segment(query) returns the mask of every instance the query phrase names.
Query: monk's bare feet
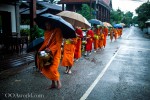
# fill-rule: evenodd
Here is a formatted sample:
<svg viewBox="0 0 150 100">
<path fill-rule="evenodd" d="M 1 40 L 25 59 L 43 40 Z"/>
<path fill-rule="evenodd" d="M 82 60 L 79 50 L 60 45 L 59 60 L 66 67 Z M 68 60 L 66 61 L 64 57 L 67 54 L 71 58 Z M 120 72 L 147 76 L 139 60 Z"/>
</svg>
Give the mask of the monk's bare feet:
<svg viewBox="0 0 150 100">
<path fill-rule="evenodd" d="M 68 70 L 68 74 L 71 74 L 72 73 L 71 70 Z"/>
<path fill-rule="evenodd" d="M 60 81 L 61 80 L 57 81 L 57 89 L 60 89 L 62 86 Z"/>
<path fill-rule="evenodd" d="M 56 88 L 56 85 L 53 85 L 52 83 L 52 85 L 46 88 L 46 90 L 48 90 Z"/>
<path fill-rule="evenodd" d="M 66 66 L 65 74 L 67 74 L 69 69 L 69 68 L 70 67 Z"/>
</svg>

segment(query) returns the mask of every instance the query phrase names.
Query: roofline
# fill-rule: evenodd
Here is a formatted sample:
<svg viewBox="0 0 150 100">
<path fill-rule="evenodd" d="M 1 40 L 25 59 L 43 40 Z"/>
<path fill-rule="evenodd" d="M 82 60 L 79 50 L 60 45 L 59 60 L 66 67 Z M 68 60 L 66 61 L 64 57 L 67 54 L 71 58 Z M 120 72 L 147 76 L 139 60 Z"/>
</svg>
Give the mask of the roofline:
<svg viewBox="0 0 150 100">
<path fill-rule="evenodd" d="M 111 7 L 106 5 L 102 3 L 97 3 L 100 5 L 104 7 L 109 10 L 113 10 L 112 9 Z"/>
<path fill-rule="evenodd" d="M 89 1 L 77 2 L 76 1 L 72 2 L 65 2 L 59 1 L 58 4 L 71 4 L 84 3 L 90 3 L 90 0 Z M 95 0 L 91 0 L 92 3 L 97 1 Z"/>
</svg>

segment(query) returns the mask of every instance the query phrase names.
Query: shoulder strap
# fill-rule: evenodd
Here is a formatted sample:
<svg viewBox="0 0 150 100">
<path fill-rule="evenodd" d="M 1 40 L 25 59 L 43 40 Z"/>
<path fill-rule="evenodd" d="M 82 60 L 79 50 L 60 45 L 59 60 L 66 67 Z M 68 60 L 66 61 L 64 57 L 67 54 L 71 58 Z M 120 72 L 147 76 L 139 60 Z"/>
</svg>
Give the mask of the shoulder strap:
<svg viewBox="0 0 150 100">
<path fill-rule="evenodd" d="M 46 46 L 47 48 L 50 44 L 50 42 L 54 34 L 53 32 L 52 35 L 50 37 Z"/>
</svg>

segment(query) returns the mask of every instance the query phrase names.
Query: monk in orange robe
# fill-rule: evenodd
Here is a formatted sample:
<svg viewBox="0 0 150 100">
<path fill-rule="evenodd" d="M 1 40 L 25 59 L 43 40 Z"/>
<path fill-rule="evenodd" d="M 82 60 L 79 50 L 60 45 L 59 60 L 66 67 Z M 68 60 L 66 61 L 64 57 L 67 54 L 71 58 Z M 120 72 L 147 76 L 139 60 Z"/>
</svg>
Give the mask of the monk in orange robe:
<svg viewBox="0 0 150 100">
<path fill-rule="evenodd" d="M 94 36 L 94 49 L 95 51 L 93 52 L 96 52 L 99 46 L 99 36 L 98 36 L 100 33 L 99 27 L 98 29 L 96 24 L 95 26 L 94 24 L 94 30 L 93 28 Z"/>
<path fill-rule="evenodd" d="M 108 32 L 108 28 L 106 27 L 104 27 L 104 32 L 103 30 L 104 35 L 104 39 L 103 44 L 105 49 L 106 43 Z"/>
<path fill-rule="evenodd" d="M 119 28 L 115 29 L 117 30 L 118 36 L 119 38 L 121 34 L 121 32 Z"/>
<path fill-rule="evenodd" d="M 115 40 L 117 40 L 118 36 L 118 32 L 116 28 L 113 29 L 114 35 Z"/>
<path fill-rule="evenodd" d="M 122 34 L 122 28 L 117 29 L 119 30 L 120 35 L 119 35 L 121 38 Z"/>
<path fill-rule="evenodd" d="M 43 75 L 49 79 L 53 81 L 52 82 L 51 86 L 46 89 L 56 88 L 60 89 L 61 88 L 60 75 L 58 71 L 58 67 L 60 62 L 61 54 L 61 50 L 62 38 L 63 40 L 62 34 L 60 29 L 53 26 L 51 25 L 53 24 L 47 23 L 46 24 L 46 30 L 44 34 L 44 42 L 39 50 L 39 51 L 44 50 L 45 50 L 45 47 L 47 51 L 51 51 L 53 55 L 53 63 L 47 67 L 45 69 L 44 67 L 41 69 L 40 69 Z M 37 60 L 38 68 L 40 68 L 39 60 L 40 60 L 37 56 Z M 50 42 L 48 42 L 50 38 L 51 38 Z"/>
<path fill-rule="evenodd" d="M 99 48 L 102 49 L 104 45 L 103 40 L 104 42 L 104 39 L 103 28 L 102 28 L 99 35 Z"/>
<path fill-rule="evenodd" d="M 110 38 L 111 42 L 112 42 L 114 35 L 113 28 L 110 28 Z"/>
<path fill-rule="evenodd" d="M 92 30 L 88 30 L 86 34 L 86 39 L 87 43 L 85 45 L 85 57 L 89 52 L 89 55 L 92 50 L 92 45 L 93 41 L 94 33 Z"/>
<path fill-rule="evenodd" d="M 74 57 L 75 47 L 76 39 L 74 38 L 72 39 L 66 39 L 64 42 L 63 55 L 62 62 L 62 66 L 66 67 L 66 69 L 65 73 L 67 74 L 71 74 L 71 69 L 74 63 Z"/>
<path fill-rule="evenodd" d="M 81 46 L 83 35 L 81 28 L 77 27 L 76 29 L 76 33 L 77 39 L 76 37 L 77 41 L 77 42 L 75 46 L 76 47 L 75 50 L 74 57 L 77 62 L 78 60 L 81 56 Z"/>
</svg>

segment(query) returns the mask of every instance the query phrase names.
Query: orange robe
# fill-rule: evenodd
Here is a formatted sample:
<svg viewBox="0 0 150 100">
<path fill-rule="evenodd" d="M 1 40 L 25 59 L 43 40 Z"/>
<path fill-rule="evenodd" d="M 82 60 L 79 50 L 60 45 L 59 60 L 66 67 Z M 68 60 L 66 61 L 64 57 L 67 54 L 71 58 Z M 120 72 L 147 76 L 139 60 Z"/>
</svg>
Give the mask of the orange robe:
<svg viewBox="0 0 150 100">
<path fill-rule="evenodd" d="M 113 29 L 111 29 L 110 32 L 110 36 L 111 42 L 113 40 L 114 32 L 113 34 Z"/>
<path fill-rule="evenodd" d="M 103 43 L 104 47 L 106 46 L 106 42 L 108 33 L 108 28 L 105 27 L 104 30 L 104 39 Z"/>
<path fill-rule="evenodd" d="M 99 46 L 99 36 L 98 35 L 100 34 L 100 30 L 99 29 L 95 29 L 93 30 L 94 32 L 94 49 L 97 50 Z"/>
<path fill-rule="evenodd" d="M 117 29 L 113 29 L 114 33 L 114 37 L 116 41 L 118 37 L 118 34 Z"/>
<path fill-rule="evenodd" d="M 121 28 L 119 29 L 118 29 L 120 33 L 120 38 L 122 34 L 122 28 Z"/>
<path fill-rule="evenodd" d="M 87 42 L 85 46 L 85 51 L 91 51 L 92 50 L 92 46 L 94 33 L 92 30 L 88 30 L 86 36 L 87 34 L 87 41 L 86 39 Z"/>
<path fill-rule="evenodd" d="M 53 59 L 53 64 L 51 65 L 47 68 L 46 69 L 44 68 L 41 69 L 43 75 L 49 79 L 52 80 L 56 81 L 60 79 L 60 75 L 58 71 L 58 69 L 61 57 L 61 46 L 63 37 L 62 36 L 61 30 L 59 28 L 55 28 L 54 30 L 49 31 L 45 31 L 44 36 L 44 42 L 39 50 L 40 51 L 44 49 L 45 49 L 45 48 L 48 43 L 50 36 L 51 38 L 52 33 L 54 33 L 51 39 L 51 42 L 49 43 L 49 47 L 48 47 L 52 52 L 54 58 Z M 39 69 L 39 60 L 37 57 L 37 61 L 38 67 Z"/>
<path fill-rule="evenodd" d="M 76 43 L 75 39 L 71 39 L 73 40 L 71 41 L 68 39 L 67 39 L 64 44 L 64 46 L 63 50 L 64 48 L 63 52 L 62 65 L 62 66 L 66 67 L 67 66 L 73 66 L 74 60 L 75 44 L 75 41 Z"/>
<path fill-rule="evenodd" d="M 118 37 L 120 37 L 121 33 L 120 29 L 118 27 L 117 31 L 118 33 Z"/>
<path fill-rule="evenodd" d="M 99 48 L 101 48 L 105 45 L 103 45 L 104 38 L 104 34 L 102 32 L 99 36 Z"/>
<path fill-rule="evenodd" d="M 77 41 L 75 45 L 75 50 L 74 57 L 75 59 L 79 59 L 81 56 L 81 46 L 82 42 L 83 34 L 81 29 L 76 29 L 77 36 L 78 34 L 79 36 L 78 35 L 76 39 L 77 39 Z"/>
</svg>

